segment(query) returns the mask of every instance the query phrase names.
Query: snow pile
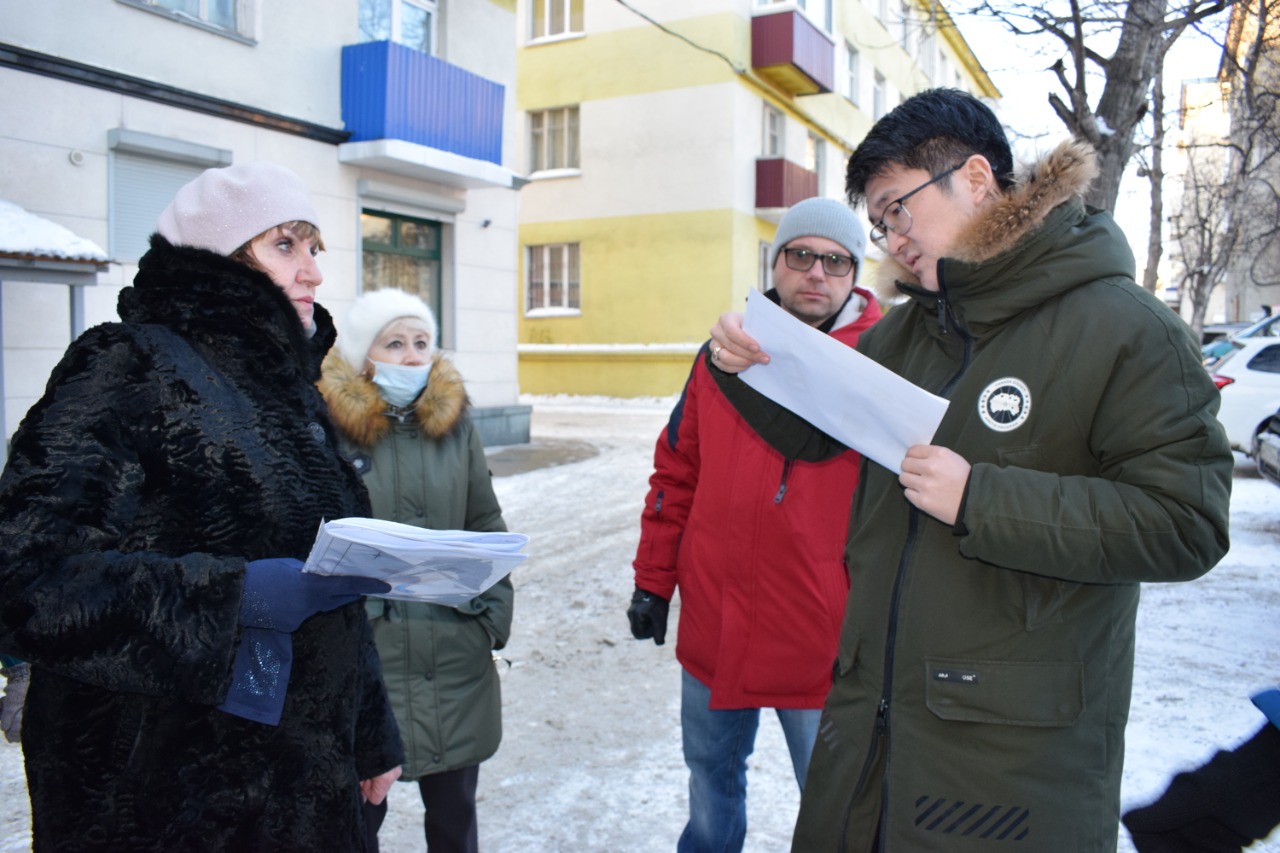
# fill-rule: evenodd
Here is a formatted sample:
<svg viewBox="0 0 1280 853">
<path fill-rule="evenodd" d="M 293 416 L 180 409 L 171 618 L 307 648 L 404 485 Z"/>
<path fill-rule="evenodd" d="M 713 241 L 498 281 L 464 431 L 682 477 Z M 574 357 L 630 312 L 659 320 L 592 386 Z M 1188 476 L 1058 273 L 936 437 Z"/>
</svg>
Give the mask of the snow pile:
<svg viewBox="0 0 1280 853">
<path fill-rule="evenodd" d="M 29 256 L 39 258 L 108 262 L 108 255 L 93 242 L 78 236 L 65 227 L 30 213 L 14 203 L 0 198 L 0 255 Z"/>
</svg>

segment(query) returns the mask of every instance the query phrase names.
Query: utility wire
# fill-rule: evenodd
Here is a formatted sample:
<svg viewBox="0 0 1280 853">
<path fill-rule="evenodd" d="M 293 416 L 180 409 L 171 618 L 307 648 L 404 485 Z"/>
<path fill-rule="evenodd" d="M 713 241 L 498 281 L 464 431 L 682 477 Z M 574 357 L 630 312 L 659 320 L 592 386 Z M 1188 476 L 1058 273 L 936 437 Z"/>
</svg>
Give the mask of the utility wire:
<svg viewBox="0 0 1280 853">
<path fill-rule="evenodd" d="M 723 61 L 738 75 L 745 75 L 746 69 L 738 66 L 726 55 L 717 51 L 698 44 L 687 37 L 670 29 L 663 24 L 637 9 L 624 0 L 615 0 L 620 4 L 665 33 L 681 40 L 697 50 L 705 52 L 717 57 Z"/>
</svg>

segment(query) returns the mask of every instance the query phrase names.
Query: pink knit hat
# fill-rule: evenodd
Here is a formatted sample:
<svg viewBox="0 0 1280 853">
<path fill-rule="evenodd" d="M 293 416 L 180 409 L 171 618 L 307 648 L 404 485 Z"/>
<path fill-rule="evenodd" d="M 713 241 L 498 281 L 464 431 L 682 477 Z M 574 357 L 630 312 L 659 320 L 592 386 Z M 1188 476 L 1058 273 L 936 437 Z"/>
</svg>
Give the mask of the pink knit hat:
<svg viewBox="0 0 1280 853">
<path fill-rule="evenodd" d="M 305 221 L 318 228 L 318 216 L 307 187 L 295 173 L 283 167 L 268 162 L 246 162 L 228 167 L 209 169 L 182 187 L 159 218 L 156 230 L 172 244 L 208 249 L 223 255 L 229 255 L 252 239 L 274 227 L 288 222 Z"/>
</svg>

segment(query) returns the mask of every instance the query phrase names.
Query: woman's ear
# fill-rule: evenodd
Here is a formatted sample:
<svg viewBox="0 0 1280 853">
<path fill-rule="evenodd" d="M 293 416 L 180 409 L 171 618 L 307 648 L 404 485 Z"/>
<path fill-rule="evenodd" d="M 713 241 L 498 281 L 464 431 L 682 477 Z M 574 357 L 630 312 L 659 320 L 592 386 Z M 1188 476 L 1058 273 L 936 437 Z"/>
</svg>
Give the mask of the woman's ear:
<svg viewBox="0 0 1280 853">
<path fill-rule="evenodd" d="M 360 372 L 361 376 L 368 380 L 372 380 L 376 372 L 376 367 L 374 362 L 370 359 L 366 357 L 363 368 Z"/>
</svg>

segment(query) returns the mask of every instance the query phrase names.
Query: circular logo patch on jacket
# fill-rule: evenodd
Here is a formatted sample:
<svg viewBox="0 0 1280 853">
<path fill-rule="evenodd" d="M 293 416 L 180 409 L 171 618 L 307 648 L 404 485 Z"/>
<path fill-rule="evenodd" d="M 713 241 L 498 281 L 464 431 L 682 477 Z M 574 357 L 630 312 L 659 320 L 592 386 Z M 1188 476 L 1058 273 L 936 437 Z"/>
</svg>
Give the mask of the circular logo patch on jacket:
<svg viewBox="0 0 1280 853">
<path fill-rule="evenodd" d="M 991 429 L 1000 432 L 1012 431 L 1022 425 L 1028 418 L 1031 406 L 1031 395 L 1028 387 L 1022 380 L 1012 377 L 1005 377 L 990 383 L 983 391 L 978 401 L 978 410 L 983 423 Z"/>
</svg>

